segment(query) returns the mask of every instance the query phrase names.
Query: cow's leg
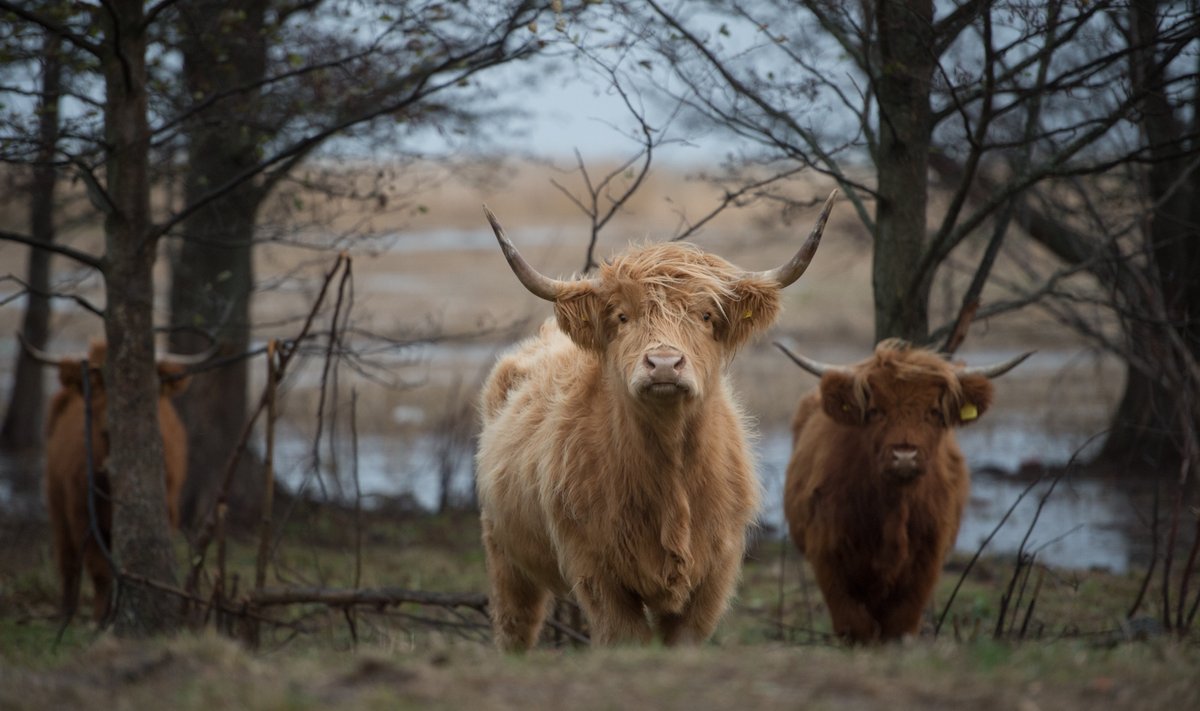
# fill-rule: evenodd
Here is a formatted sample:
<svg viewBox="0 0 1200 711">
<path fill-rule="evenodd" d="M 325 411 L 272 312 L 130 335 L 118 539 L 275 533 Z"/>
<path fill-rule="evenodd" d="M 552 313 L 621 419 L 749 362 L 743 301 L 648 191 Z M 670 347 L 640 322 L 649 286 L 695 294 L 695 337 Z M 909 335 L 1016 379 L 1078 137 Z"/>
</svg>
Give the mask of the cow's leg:
<svg viewBox="0 0 1200 711">
<path fill-rule="evenodd" d="M 96 543 L 89 537 L 84 546 L 84 563 L 92 582 L 94 591 L 93 610 L 93 617 L 96 623 L 102 623 L 107 616 L 109 610 L 112 584 L 112 574 L 107 560 Z"/>
<path fill-rule="evenodd" d="M 61 585 L 60 611 L 62 615 L 64 627 L 70 622 L 77 610 L 81 584 L 82 570 L 82 554 L 80 540 L 72 529 L 73 518 L 79 515 L 71 507 L 72 502 L 65 489 L 58 480 L 50 478 L 47 483 L 46 494 L 54 548 L 55 559 Z"/>
<path fill-rule="evenodd" d="M 878 641 L 881 634 L 881 627 L 866 605 L 856 600 L 846 597 L 832 597 L 826 596 L 826 603 L 830 612 L 834 634 L 851 642 L 863 643 Z"/>
<path fill-rule="evenodd" d="M 886 608 L 882 610 L 880 615 L 881 635 L 883 639 L 898 639 L 906 635 L 919 635 L 923 614 L 940 574 L 940 566 L 932 559 L 918 563 L 910 573 L 909 583 L 904 590 L 887 601 Z"/>
<path fill-rule="evenodd" d="M 485 527 L 483 538 L 491 592 L 489 603 L 495 642 L 500 649 L 510 652 L 520 652 L 530 649 L 535 643 L 547 611 L 548 592 L 511 564 L 495 544 Z"/>
<path fill-rule="evenodd" d="M 64 626 L 72 619 L 77 609 L 80 592 L 82 572 L 82 561 L 79 550 L 70 539 L 68 532 L 56 526 L 54 534 L 55 556 L 61 583 L 61 600 L 60 608 Z"/>
<path fill-rule="evenodd" d="M 694 590 L 690 599 L 681 612 L 676 614 L 669 613 L 656 615 L 656 622 L 664 643 L 670 646 L 682 644 L 699 644 L 709 639 L 726 610 L 734 592 L 740 570 L 739 556 L 725 561 L 711 572 Z"/>
<path fill-rule="evenodd" d="M 892 640 L 901 638 L 907 635 L 915 636 L 919 634 L 924 610 L 926 596 L 910 593 L 890 600 L 887 609 L 880 612 L 880 628 L 881 638 L 885 640 Z"/>
<path fill-rule="evenodd" d="M 574 587 L 574 593 L 588 620 L 592 643 L 604 646 L 630 642 L 647 643 L 652 637 L 652 632 L 642 600 L 618 583 L 603 576 L 596 574 L 577 577 Z"/>
<path fill-rule="evenodd" d="M 168 477 L 165 483 L 167 496 L 166 501 L 168 516 L 168 521 L 171 529 L 178 530 L 181 522 L 180 505 L 182 481 L 179 477 Z"/>
<path fill-rule="evenodd" d="M 813 562 L 813 570 L 832 620 L 834 634 L 852 642 L 863 643 L 877 641 L 880 637 L 880 625 L 867 605 L 854 596 L 838 571 L 825 570 L 819 563 Z"/>
</svg>

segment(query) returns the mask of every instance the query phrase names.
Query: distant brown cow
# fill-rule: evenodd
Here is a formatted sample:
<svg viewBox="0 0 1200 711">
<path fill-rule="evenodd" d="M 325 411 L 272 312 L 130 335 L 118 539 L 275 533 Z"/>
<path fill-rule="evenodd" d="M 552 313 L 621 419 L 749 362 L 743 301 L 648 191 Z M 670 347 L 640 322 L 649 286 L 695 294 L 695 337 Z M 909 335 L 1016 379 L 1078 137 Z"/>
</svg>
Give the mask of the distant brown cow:
<svg viewBox="0 0 1200 711">
<path fill-rule="evenodd" d="M 937 354 L 894 339 L 878 343 L 873 357 L 849 368 L 824 365 L 781 349 L 805 369 L 821 377 L 819 389 L 801 399 L 792 424 L 794 440 L 785 483 L 784 508 L 793 541 L 812 566 L 838 635 L 855 642 L 888 640 L 919 632 L 922 611 L 929 600 L 946 555 L 954 543 L 969 492 L 969 472 L 951 428 L 972 422 L 988 409 L 994 392 L 989 379 L 1003 374 L 1028 357 L 1028 353 L 996 366 L 966 369 L 953 366 Z"/>
<path fill-rule="evenodd" d="M 491 592 L 490 602 L 497 645 L 506 650 L 525 650 L 536 641 L 550 595 L 574 596 L 587 616 L 595 643 L 646 642 L 657 632 L 667 644 L 707 640 L 725 610 L 739 574 L 747 530 L 755 516 L 759 492 L 748 450 L 745 418 L 732 397 L 725 370 L 740 345 L 773 322 L 779 309 L 779 291 L 800 277 L 816 249 L 833 200 L 832 194 L 809 238 L 789 264 L 767 272 L 746 272 L 692 245 L 672 243 L 631 248 L 602 265 L 596 278 L 560 282 L 537 273 L 517 252 L 489 211 L 488 217 L 513 271 L 530 292 L 553 302 L 557 319 L 496 363 L 480 396 L 483 424 L 478 454 L 477 483 Z"/>
<path fill-rule="evenodd" d="M 94 586 L 94 618 L 100 622 L 108 611 L 112 579 L 111 571 L 92 533 L 89 516 L 82 359 L 59 358 L 41 354 L 26 346 L 37 359 L 58 369 L 61 388 L 53 397 L 47 417 L 45 492 L 62 590 L 61 609 L 65 621 L 71 619 L 77 607 L 81 584 L 81 568 L 85 566 Z M 159 427 L 162 435 L 165 464 L 166 503 L 170 524 L 177 528 L 179 521 L 179 498 L 186 474 L 187 438 L 181 421 L 170 399 L 187 388 L 188 379 L 182 376 L 186 366 L 185 362 L 159 361 L 158 372 L 161 383 L 158 407 Z M 106 413 L 106 393 L 101 372 L 106 353 L 105 343 L 93 343 L 87 359 L 91 404 L 92 449 L 95 477 L 95 509 L 99 531 L 105 546 L 111 546 L 111 511 L 106 463 L 109 447 Z"/>
</svg>

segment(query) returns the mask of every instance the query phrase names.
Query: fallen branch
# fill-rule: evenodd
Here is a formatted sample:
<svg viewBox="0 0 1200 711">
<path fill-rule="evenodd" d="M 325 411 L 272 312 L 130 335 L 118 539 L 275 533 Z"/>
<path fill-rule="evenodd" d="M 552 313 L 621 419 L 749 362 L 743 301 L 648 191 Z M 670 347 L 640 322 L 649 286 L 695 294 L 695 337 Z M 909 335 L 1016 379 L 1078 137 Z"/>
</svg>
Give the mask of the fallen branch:
<svg viewBox="0 0 1200 711">
<path fill-rule="evenodd" d="M 336 589 L 305 587 L 291 587 L 287 588 L 268 587 L 250 594 L 249 599 L 256 607 L 262 607 L 308 603 L 335 606 L 364 605 L 389 606 L 409 603 L 445 607 L 469 607 L 484 612 L 488 604 L 487 596 L 483 594 L 433 592 L 390 587 L 375 589 Z"/>
</svg>

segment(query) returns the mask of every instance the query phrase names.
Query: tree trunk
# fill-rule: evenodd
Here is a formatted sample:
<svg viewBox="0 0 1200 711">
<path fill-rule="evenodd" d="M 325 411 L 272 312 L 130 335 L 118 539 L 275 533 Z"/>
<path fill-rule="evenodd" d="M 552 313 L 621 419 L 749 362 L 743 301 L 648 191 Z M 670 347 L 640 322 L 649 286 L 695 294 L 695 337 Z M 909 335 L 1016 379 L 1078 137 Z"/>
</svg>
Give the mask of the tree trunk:
<svg viewBox="0 0 1200 711">
<path fill-rule="evenodd" d="M 165 502 L 164 461 L 157 416 L 159 386 L 156 369 L 152 316 L 154 292 L 152 269 L 157 251 L 150 221 L 148 169 L 150 142 L 147 109 L 144 17 L 142 0 L 109 0 L 108 11 L 98 13 L 104 23 L 105 51 L 102 60 L 107 95 L 105 114 L 107 196 L 110 200 L 105 220 L 106 270 L 105 274 L 107 359 L 104 370 L 110 450 L 107 466 L 113 500 L 113 553 L 124 572 L 173 585 L 176 577 Z M 124 583 L 119 590 L 115 629 L 120 636 L 142 636 L 170 631 L 178 627 L 178 601 L 156 589 Z"/>
<path fill-rule="evenodd" d="M 62 68 L 61 54 L 62 40 L 58 34 L 47 31 L 43 41 L 43 70 L 38 108 L 38 153 L 33 172 L 30 190 L 31 236 L 40 243 L 51 244 L 55 239 L 54 198 L 57 176 L 53 160 L 59 137 L 59 110 Z M 9 403 L 3 424 L 0 428 L 0 449 L 12 452 L 33 450 L 40 447 L 43 441 L 44 417 L 43 368 L 21 349 L 18 353 Z M 47 339 L 50 308 L 48 295 L 50 252 L 32 247 L 29 253 L 27 272 L 28 291 L 26 307 L 21 328 L 27 342 L 39 348 L 44 347 Z M 23 481 L 10 482 L 21 490 L 36 488 L 37 477 L 31 474 Z"/>
<path fill-rule="evenodd" d="M 1169 397 L 1160 384 L 1148 378 L 1136 367 L 1126 366 L 1127 377 L 1123 395 L 1113 419 L 1112 424 L 1097 459 L 1120 467 L 1132 474 L 1141 474 L 1148 469 L 1162 471 L 1179 461 L 1179 451 L 1171 435 L 1175 428 L 1173 398 Z"/>
<path fill-rule="evenodd" d="M 1190 154 L 1186 123 L 1169 99 L 1174 94 L 1166 85 L 1165 71 L 1155 53 L 1161 42 L 1156 1 L 1135 2 L 1129 14 L 1133 40 L 1140 49 L 1133 53 L 1130 71 L 1133 89 L 1144 96 L 1139 117 L 1142 136 L 1151 156 L 1146 175 L 1146 196 L 1152 207 L 1147 248 L 1154 289 L 1159 290 L 1166 313 L 1165 323 L 1146 307 L 1125 322 L 1130 351 L 1142 357 L 1132 359 L 1127 371 L 1126 389 L 1099 457 L 1118 463 L 1135 462 L 1156 468 L 1172 467 L 1180 461 L 1180 443 L 1172 437 L 1191 414 L 1178 408 L 1179 393 L 1169 391 L 1156 373 L 1144 373 L 1131 364 L 1136 362 L 1163 363 L 1164 337 L 1158 329 L 1178 329 L 1193 358 L 1200 357 L 1200 281 L 1194 278 L 1200 266 L 1200 242 L 1196 237 L 1200 212 L 1196 207 L 1195 176 L 1187 174 L 1195 156 Z"/>
<path fill-rule="evenodd" d="M 905 2 L 876 4 L 878 31 L 879 70 L 876 80 L 879 106 L 878 149 L 875 161 L 878 179 L 878 195 L 874 241 L 873 284 L 875 304 L 876 340 L 896 336 L 922 342 L 928 334 L 928 306 L 933 271 L 916 276 L 927 244 L 926 212 L 928 189 L 927 169 L 931 119 L 930 94 L 933 69 L 933 9 L 931 0 L 909 0 Z"/>
<path fill-rule="evenodd" d="M 252 247 L 257 212 L 264 196 L 251 182 L 208 204 L 186 220 L 183 227 L 184 244 L 173 267 L 171 297 L 172 351 L 196 353 L 209 345 L 203 333 L 216 339 L 221 355 L 247 351 L 250 338 L 250 297 L 253 286 Z M 195 99 L 255 85 L 266 75 L 266 38 L 263 28 L 267 3 L 260 0 L 239 4 L 237 14 L 226 11 L 227 3 L 208 0 L 181 6 L 181 33 L 187 94 Z M 181 511 L 184 522 L 194 525 L 207 516 L 216 498 L 228 459 L 244 425 L 247 406 L 247 362 L 242 361 L 196 376 L 190 388 L 177 403 L 189 435 L 189 475 L 184 489 Z M 245 89 L 201 112 L 187 127 L 189 158 L 184 200 L 189 205 L 253 167 L 259 154 L 263 133 L 254 127 L 261 97 L 257 90 Z M 231 515 L 235 520 L 254 521 L 262 499 L 261 471 L 245 457 L 230 492 Z"/>
</svg>

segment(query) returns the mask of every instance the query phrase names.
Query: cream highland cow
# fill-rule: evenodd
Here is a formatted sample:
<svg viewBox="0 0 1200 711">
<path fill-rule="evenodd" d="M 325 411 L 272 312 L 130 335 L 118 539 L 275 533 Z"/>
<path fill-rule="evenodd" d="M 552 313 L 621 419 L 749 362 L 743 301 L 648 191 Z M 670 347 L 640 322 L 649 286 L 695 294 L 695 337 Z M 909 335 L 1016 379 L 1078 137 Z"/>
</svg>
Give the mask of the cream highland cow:
<svg viewBox="0 0 1200 711">
<path fill-rule="evenodd" d="M 551 595 L 575 597 L 587 617 L 594 643 L 647 642 L 657 633 L 667 645 L 707 640 L 727 607 L 739 575 L 747 531 L 757 512 L 758 486 L 748 448 L 745 418 L 733 398 L 725 370 L 741 344 L 773 323 L 779 310 L 780 290 L 800 278 L 816 250 L 835 195 L 830 195 L 809 238 L 787 265 L 763 272 L 746 272 L 692 245 L 673 243 L 634 247 L 603 264 L 596 277 L 562 281 L 542 276 L 521 257 L 490 211 L 485 211 L 512 271 L 530 292 L 553 303 L 556 318 L 497 362 L 480 395 L 483 425 L 477 458 L 477 483 L 491 593 L 490 604 L 496 643 L 504 650 L 525 650 L 535 644 Z"/>
</svg>

